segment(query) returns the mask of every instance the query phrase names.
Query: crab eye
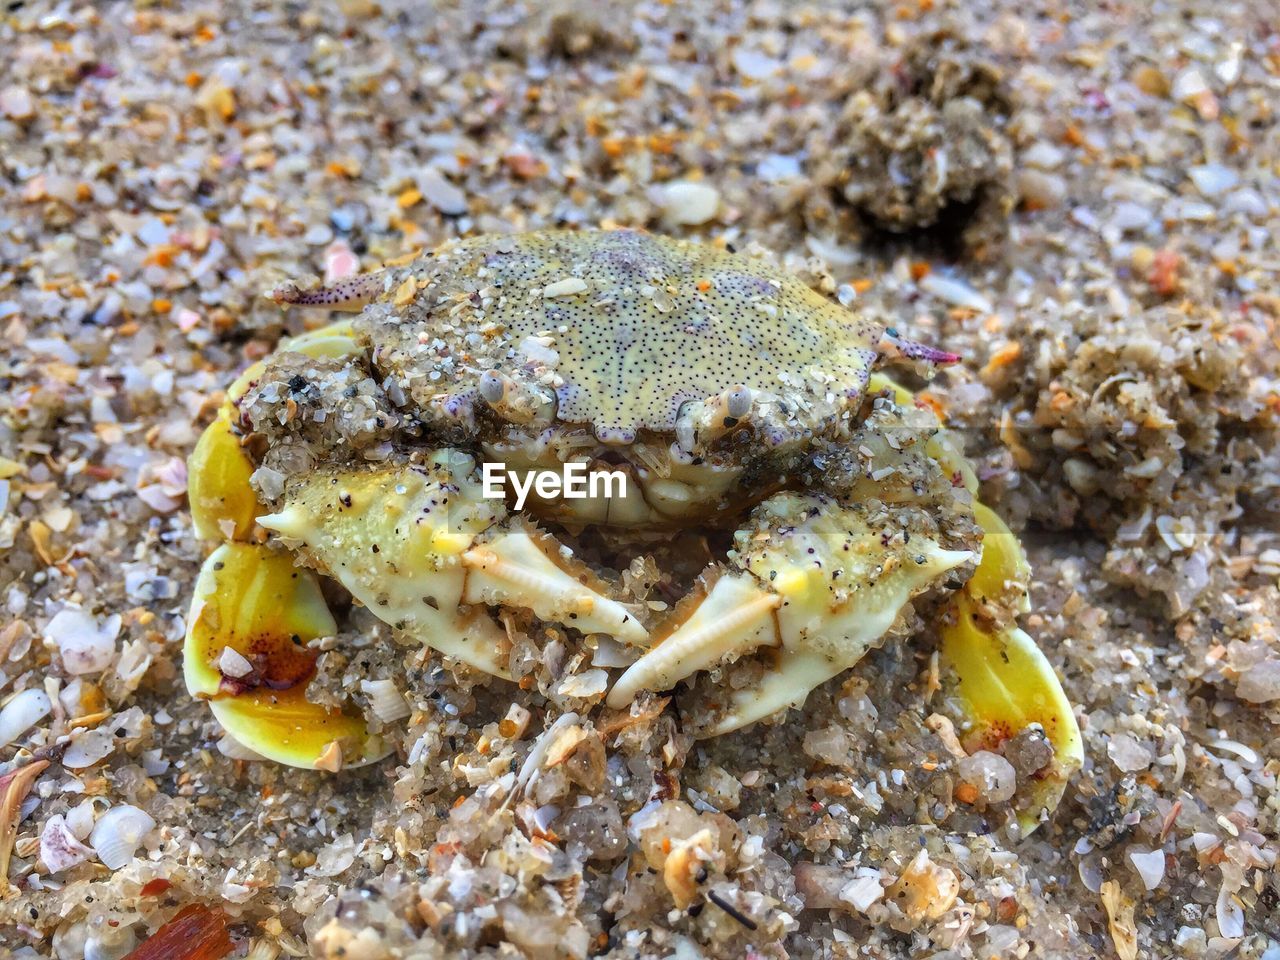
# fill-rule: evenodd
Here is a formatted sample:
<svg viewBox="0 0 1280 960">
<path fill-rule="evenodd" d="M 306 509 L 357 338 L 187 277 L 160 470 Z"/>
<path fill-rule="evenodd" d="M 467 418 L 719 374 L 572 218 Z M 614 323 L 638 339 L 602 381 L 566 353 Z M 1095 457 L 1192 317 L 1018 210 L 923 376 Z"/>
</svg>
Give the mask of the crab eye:
<svg viewBox="0 0 1280 960">
<path fill-rule="evenodd" d="M 304 646 L 307 641 L 337 632 L 315 576 L 295 566 L 289 556 L 256 544 L 228 543 L 218 548 L 206 561 L 197 580 L 184 649 L 184 675 L 190 694 L 210 700 L 214 715 L 234 739 L 263 757 L 297 767 L 333 769 L 375 760 L 387 752 L 381 738 L 369 733 L 362 719 L 307 701 L 304 691 L 315 670 L 314 654 Z"/>
</svg>

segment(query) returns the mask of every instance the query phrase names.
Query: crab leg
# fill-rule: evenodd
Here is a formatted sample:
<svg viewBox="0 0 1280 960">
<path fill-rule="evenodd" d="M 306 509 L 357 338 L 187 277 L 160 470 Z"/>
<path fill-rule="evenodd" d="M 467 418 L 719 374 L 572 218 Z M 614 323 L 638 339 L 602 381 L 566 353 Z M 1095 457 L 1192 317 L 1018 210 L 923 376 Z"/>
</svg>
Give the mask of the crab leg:
<svg viewBox="0 0 1280 960">
<path fill-rule="evenodd" d="M 254 466 L 241 446 L 240 437 L 234 427 L 236 416 L 235 404 L 262 373 L 263 363 L 259 361 L 250 366 L 230 387 L 214 421 L 204 431 L 188 460 L 188 497 L 194 530 L 199 539 L 214 541 L 247 541 L 252 533 L 256 516 L 263 510 L 249 482 Z M 282 340 L 279 349 L 300 352 L 315 358 L 348 356 L 359 350 L 349 322 L 345 321 Z"/>
<path fill-rule="evenodd" d="M 281 511 L 257 519 L 262 526 L 302 545 L 314 564 L 334 576 L 375 615 L 435 649 L 493 675 L 510 678 L 504 662 L 505 633 L 480 605 L 494 603 L 530 608 L 539 618 L 565 623 L 585 632 L 605 632 L 629 642 L 643 642 L 648 635 L 626 609 L 584 581 L 586 572 L 571 572 L 552 539 L 509 519 L 503 501 L 483 498 L 472 458 L 457 451 L 442 448 L 423 467 L 385 466 L 344 473 L 318 473 L 302 479 L 288 491 Z"/>
<path fill-rule="evenodd" d="M 1016 626 L 1015 615 L 1028 607 L 1026 587 L 1029 569 L 1017 539 L 994 512 L 977 503 L 975 513 L 984 531 L 983 558 L 976 573 L 951 602 L 951 613 L 940 634 L 944 684 L 963 717 L 962 741 L 968 750 L 999 749 L 1006 739 L 1037 725 L 1053 749 L 1053 757 L 1015 800 L 1016 813 L 1024 835 L 1036 829 L 1044 815 L 1057 807 L 1071 773 L 1083 764 L 1083 746 L 1077 721 L 1051 663 L 1028 634 Z"/>
<path fill-rule="evenodd" d="M 252 543 L 227 543 L 215 550 L 206 561 L 197 580 L 184 648 L 184 676 L 190 694 L 209 700 L 215 717 L 233 738 L 263 757 L 298 767 L 333 769 L 375 761 L 389 751 L 382 739 L 368 731 L 362 719 L 306 700 L 305 689 L 314 672 L 314 654 L 299 643 L 337 632 L 314 575 L 295 568 L 289 556 Z"/>
<path fill-rule="evenodd" d="M 960 355 L 938 349 L 930 345 L 902 337 L 895 328 L 887 328 L 878 345 L 882 357 L 887 360 L 902 359 L 910 361 L 923 361 L 930 364 L 943 365 L 954 364 L 961 359 Z"/>
<path fill-rule="evenodd" d="M 984 532 L 981 560 L 974 574 L 952 600 L 941 631 L 941 663 L 944 689 L 963 721 L 961 735 L 968 750 L 999 749 L 1004 740 L 1032 726 L 1040 727 L 1053 749 L 1053 757 L 1014 801 L 1024 837 L 1038 826 L 1044 814 L 1056 808 L 1071 774 L 1083 764 L 1083 749 L 1079 728 L 1070 704 L 1051 663 L 1028 634 L 1016 626 L 1016 616 L 1031 609 L 1027 588 L 1031 572 L 1019 541 L 999 517 L 983 504 L 974 502 L 975 517 Z M 929 441 L 929 454 L 976 495 L 979 481 L 945 428 Z M 878 372 L 872 376 L 869 391 L 891 390 L 899 406 L 916 402 L 912 393 Z"/>
<path fill-rule="evenodd" d="M 905 527 L 871 528 L 860 509 L 818 496 L 780 493 L 755 509 L 748 526 L 736 535 L 737 547 L 730 555 L 732 570 L 719 576 L 696 605 L 677 610 L 675 628 L 625 672 L 609 695 L 610 707 L 623 707 L 642 689 L 667 689 L 678 681 L 725 658 L 746 654 L 765 644 L 782 646 L 777 671 L 756 687 L 738 692 L 712 733 L 734 730 L 786 706 L 801 703 L 814 686 L 854 665 L 888 630 L 907 601 L 949 570 L 972 558 L 969 551 L 947 551 L 924 533 L 910 533 Z"/>
</svg>

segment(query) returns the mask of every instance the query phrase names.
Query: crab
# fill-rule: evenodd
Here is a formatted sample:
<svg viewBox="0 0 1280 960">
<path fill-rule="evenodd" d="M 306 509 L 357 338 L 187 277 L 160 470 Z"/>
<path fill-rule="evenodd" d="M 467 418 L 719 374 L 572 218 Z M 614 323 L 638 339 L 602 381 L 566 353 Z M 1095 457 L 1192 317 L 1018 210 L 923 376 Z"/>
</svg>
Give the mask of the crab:
<svg viewBox="0 0 1280 960">
<path fill-rule="evenodd" d="M 1015 619 L 1027 609 L 1028 570 L 1020 545 L 996 515 L 976 501 L 977 479 L 931 408 L 877 369 L 888 358 L 912 363 L 923 372 L 958 359 L 871 322 L 759 256 L 634 230 L 487 235 L 451 242 L 415 259 L 327 285 L 283 284 L 269 295 L 280 305 L 357 312 L 356 316 L 289 339 L 238 379 L 189 460 L 190 503 L 196 535 L 217 544 L 199 574 L 188 624 L 184 671 L 190 693 L 208 701 L 228 736 L 266 758 L 301 767 L 335 770 L 384 757 L 390 746 L 356 711 L 306 700 L 316 654 L 307 642 L 338 632 L 325 596 L 336 584 L 406 641 L 428 646 L 456 665 L 510 681 L 511 629 L 553 629 L 595 647 L 606 643 L 625 667 L 604 696 L 606 708 L 625 711 L 639 698 L 685 685 L 705 709 L 699 736 L 720 736 L 803 703 L 812 689 L 854 666 L 867 651 L 926 617 L 940 638 L 941 686 L 971 750 L 995 746 L 1031 726 L 1054 747 L 1019 813 L 1029 829 L 1052 807 L 1081 755 L 1076 723 L 1053 669 Z M 606 543 L 660 543 L 697 530 L 732 535 L 674 606 L 640 602 L 574 546 L 587 530 Z M 610 496 L 571 497 L 530 480 L 570 464 L 623 477 Z M 485 489 L 484 463 L 495 463 L 530 492 L 523 510 Z M 697 674 L 721 677 L 720 685 L 693 684 Z"/>
</svg>

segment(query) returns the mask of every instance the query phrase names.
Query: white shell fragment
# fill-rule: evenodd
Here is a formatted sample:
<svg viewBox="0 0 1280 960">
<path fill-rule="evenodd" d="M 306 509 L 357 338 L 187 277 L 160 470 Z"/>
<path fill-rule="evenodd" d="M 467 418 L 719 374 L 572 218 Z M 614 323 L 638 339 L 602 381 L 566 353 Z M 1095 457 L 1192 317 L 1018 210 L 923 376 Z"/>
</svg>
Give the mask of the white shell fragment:
<svg viewBox="0 0 1280 960">
<path fill-rule="evenodd" d="M 29 91 L 24 87 L 17 85 L 10 85 L 0 91 L 0 113 L 13 120 L 27 120 L 34 116 L 35 110 L 34 101 Z"/>
<path fill-rule="evenodd" d="M 1166 864 L 1165 853 L 1160 849 L 1147 851 L 1135 846 L 1129 850 L 1127 857 L 1141 878 L 1147 890 L 1155 890 L 1163 880 Z"/>
<path fill-rule="evenodd" d="M 444 177 L 440 171 L 433 167 L 429 167 L 418 177 L 417 184 L 426 200 L 441 213 L 447 216 L 457 216 L 467 212 L 468 207 L 465 193 Z"/>
<path fill-rule="evenodd" d="M 84 953 L 84 960 L 122 960 L 137 946 L 137 935 L 132 927 L 122 926 L 117 928 L 105 927 L 98 935 L 88 937 L 85 942 Z"/>
<path fill-rule="evenodd" d="M 387 723 L 409 716 L 411 709 L 393 680 L 389 679 L 361 680 L 361 689 L 370 699 L 370 705 L 373 713 L 380 721 Z"/>
<path fill-rule="evenodd" d="M 1240 180 L 1237 172 L 1221 164 L 1208 164 L 1191 168 L 1188 172 L 1190 178 L 1200 193 L 1207 198 L 1215 198 L 1236 186 Z"/>
<path fill-rule="evenodd" d="M 578 277 L 569 277 L 548 284 L 543 290 L 543 298 L 553 298 L 578 295 L 587 292 L 589 285 L 586 280 Z"/>
<path fill-rule="evenodd" d="M 591 698 L 603 695 L 608 686 L 608 673 L 604 669 L 594 668 L 567 677 L 559 684 L 558 693 L 563 696 L 582 698 Z"/>
<path fill-rule="evenodd" d="M 52 705 L 49 696 L 40 688 L 29 688 L 18 693 L 8 701 L 0 711 L 0 746 L 7 746 L 15 741 L 51 712 Z"/>
<path fill-rule="evenodd" d="M 66 607 L 53 617 L 45 629 L 45 636 L 58 647 L 66 670 L 73 674 L 95 673 L 106 669 L 111 663 L 116 651 L 115 641 L 121 627 L 122 619 L 118 614 L 108 618 L 100 625 L 96 618 L 76 607 Z"/>
<path fill-rule="evenodd" d="M 879 872 L 875 871 L 858 876 L 842 887 L 839 893 L 839 898 L 854 907 L 857 911 L 865 913 L 871 906 L 883 897 L 884 891 Z"/>
<path fill-rule="evenodd" d="M 89 842 L 103 864 L 113 870 L 121 868 L 131 861 L 146 835 L 156 827 L 156 821 L 144 811 L 132 805 L 120 805 L 109 810 L 99 818 L 90 835 Z"/>
<path fill-rule="evenodd" d="M 540 770 L 552 744 L 563 731 L 577 723 L 579 719 L 578 713 L 569 712 L 561 715 L 535 740 L 519 770 L 512 790 L 504 801 L 504 807 L 509 803 L 530 784 Z"/>
<path fill-rule="evenodd" d="M 249 675 L 253 671 L 253 667 L 249 660 L 231 647 L 223 647 L 218 663 L 219 670 L 223 675 L 234 679 Z"/>
<path fill-rule="evenodd" d="M 84 841 L 89 835 L 93 827 L 95 818 L 95 802 L 92 797 L 84 800 L 65 814 L 65 822 L 71 832 L 77 840 Z"/>
<path fill-rule="evenodd" d="M 931 272 L 919 281 L 919 287 L 932 295 L 953 305 L 985 314 L 992 312 L 994 308 L 990 300 L 962 280 L 946 277 L 936 272 Z"/>
<path fill-rule="evenodd" d="M 116 675 L 120 682 L 129 690 L 135 690 L 154 661 L 146 641 L 137 641 L 127 641 L 124 645 L 120 656 L 116 664 Z"/>
<path fill-rule="evenodd" d="M 1216 903 L 1216 916 L 1220 936 L 1227 938 L 1239 938 L 1245 935 L 1245 917 L 1243 908 L 1238 900 L 1234 895 L 1234 891 L 1224 882 L 1220 888 Z"/>
<path fill-rule="evenodd" d="M 1180 72 L 1174 79 L 1171 92 L 1173 99 L 1182 102 L 1188 102 L 1211 91 L 1202 73 L 1195 66 L 1189 66 Z"/>
<path fill-rule="evenodd" d="M 62 815 L 53 815 L 46 823 L 40 837 L 40 859 L 50 873 L 57 873 L 83 862 L 94 855 L 94 850 L 81 843 Z"/>
<path fill-rule="evenodd" d="M 83 769 L 101 761 L 111 754 L 115 748 L 115 740 L 112 730 L 104 727 L 99 727 L 75 735 L 63 756 L 63 765 L 70 769 Z"/>
</svg>

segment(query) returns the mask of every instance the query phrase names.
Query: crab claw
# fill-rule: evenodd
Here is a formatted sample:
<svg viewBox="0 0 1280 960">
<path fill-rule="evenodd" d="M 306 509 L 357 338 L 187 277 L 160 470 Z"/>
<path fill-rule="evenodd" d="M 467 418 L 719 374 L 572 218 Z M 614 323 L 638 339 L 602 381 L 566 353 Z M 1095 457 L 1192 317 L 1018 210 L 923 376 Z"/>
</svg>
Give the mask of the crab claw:
<svg viewBox="0 0 1280 960">
<path fill-rule="evenodd" d="M 624 606 L 581 582 L 587 575 L 585 568 L 575 574 L 566 568 L 567 560 L 557 562 L 555 542 L 549 537 L 536 535 L 521 527 L 515 526 L 503 529 L 463 554 L 463 563 L 470 572 L 462 599 L 468 603 L 503 603 L 530 608 L 541 619 L 564 623 L 587 633 L 602 632 L 628 643 L 644 643 L 648 633 Z"/>
<path fill-rule="evenodd" d="M 1013 613 L 1027 609 L 1026 583 L 1029 570 L 1017 539 L 993 512 L 979 504 L 974 512 L 984 531 L 983 556 L 976 573 L 952 602 L 952 615 L 941 631 L 941 651 L 945 685 L 964 722 L 961 728 L 962 743 L 969 751 L 997 749 L 1010 738 L 1030 728 L 1039 728 L 1054 750 L 1052 757 L 1015 800 L 1015 809 L 1024 836 L 1033 831 L 1047 814 L 1056 808 L 1071 774 L 1083 764 L 1083 746 L 1077 721 L 1053 667 L 1031 637 L 1013 623 Z"/>
<path fill-rule="evenodd" d="M 355 337 L 352 321 L 347 320 L 335 322 L 295 336 L 283 338 L 277 346 L 276 352 L 298 352 L 313 358 L 342 358 L 356 354 L 361 348 Z M 232 384 L 227 391 L 227 399 L 230 404 L 238 403 L 262 374 L 266 363 L 260 360 L 250 365 Z"/>
<path fill-rule="evenodd" d="M 973 468 L 958 446 L 955 437 L 945 429 L 939 429 L 926 443 L 926 451 L 946 472 L 954 481 L 963 485 L 970 493 L 977 494 L 979 483 Z M 873 372 L 868 380 L 867 393 L 871 395 L 887 391 L 892 395 L 896 404 L 905 407 L 924 404 L 915 394 L 880 372 Z"/>
<path fill-rule="evenodd" d="M 776 645 L 780 642 L 775 612 L 782 602 L 781 596 L 762 589 L 750 573 L 721 575 L 701 597 L 695 595 L 677 609 L 675 615 L 655 637 L 650 651 L 625 672 L 608 694 L 607 705 L 617 710 L 630 703 L 642 689 L 665 690 L 698 671 L 708 669 L 728 656 L 746 654 L 763 645 Z"/>
<path fill-rule="evenodd" d="M 678 609 L 662 640 L 627 670 L 609 694 L 609 707 L 624 707 L 641 689 L 664 690 L 696 671 L 767 645 L 782 647 L 776 670 L 757 686 L 736 692 L 708 736 L 732 731 L 787 706 L 800 704 L 814 686 L 854 665 L 889 629 L 907 601 L 948 571 L 972 558 L 970 551 L 947 551 L 921 531 L 904 538 L 905 527 L 882 529 L 870 527 L 863 512 L 822 497 L 783 492 L 757 506 L 748 527 L 739 532 L 731 563 L 739 569 L 716 578 L 702 599 Z"/>
<path fill-rule="evenodd" d="M 433 648 L 488 673 L 509 679 L 505 661 L 506 634 L 479 604 L 506 603 L 531 609 L 540 618 L 561 622 L 586 632 L 598 631 L 639 642 L 648 635 L 625 609 L 566 570 L 567 562 L 522 526 L 508 525 L 503 501 L 484 499 L 471 456 L 443 448 L 424 467 L 383 466 L 361 472 L 313 474 L 292 487 L 280 512 L 258 518 L 259 523 L 288 540 L 300 542 L 313 563 L 336 578 L 375 615 Z"/>
<path fill-rule="evenodd" d="M 236 741 L 265 758 L 297 767 L 333 769 L 375 761 L 389 752 L 381 738 L 370 733 L 361 718 L 307 701 L 304 689 L 314 673 L 314 654 L 299 643 L 337 632 L 314 575 L 294 567 L 289 557 L 256 544 L 228 543 L 216 549 L 204 563 L 196 584 L 184 649 L 184 676 L 190 694 L 209 700 L 215 717 Z"/>
</svg>

